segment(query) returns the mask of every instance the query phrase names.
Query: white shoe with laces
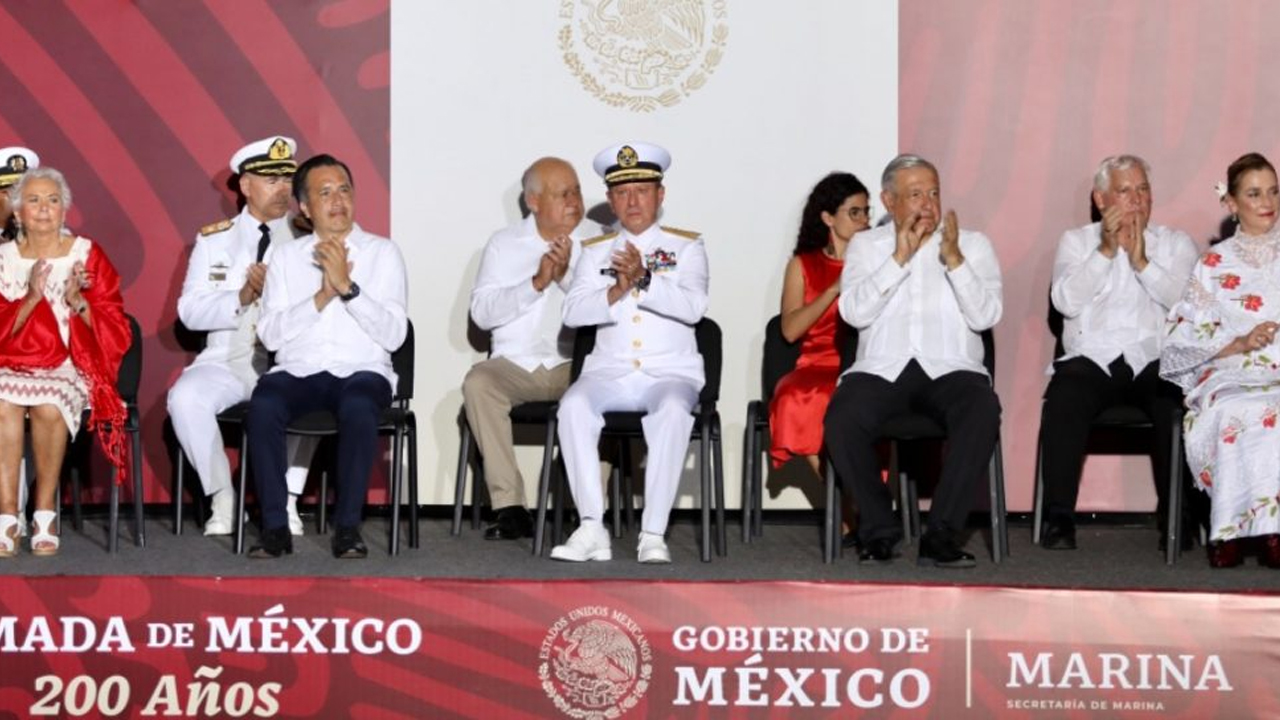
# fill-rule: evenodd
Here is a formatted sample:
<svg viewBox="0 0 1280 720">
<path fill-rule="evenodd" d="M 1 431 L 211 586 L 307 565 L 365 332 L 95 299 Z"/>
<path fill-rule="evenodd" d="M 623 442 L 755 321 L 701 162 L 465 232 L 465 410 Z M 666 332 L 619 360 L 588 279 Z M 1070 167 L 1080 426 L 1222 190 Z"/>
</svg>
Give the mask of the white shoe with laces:
<svg viewBox="0 0 1280 720">
<path fill-rule="evenodd" d="M 300 517 L 297 507 L 298 496 L 290 493 L 287 501 L 288 525 L 291 535 L 296 536 L 302 536 L 304 533 L 304 524 Z"/>
<path fill-rule="evenodd" d="M 611 546 L 611 538 L 601 523 L 597 521 L 593 522 L 587 521 L 574 531 L 566 543 L 554 547 L 551 552 L 551 559 L 573 562 L 598 561 L 607 561 L 612 559 Z"/>
<path fill-rule="evenodd" d="M 666 564 L 671 563 L 671 555 L 662 535 L 645 532 L 640 532 L 637 554 L 638 562 L 648 564 Z"/>
<path fill-rule="evenodd" d="M 231 535 L 234 530 L 233 522 L 236 505 L 236 495 L 233 489 L 227 488 L 213 495 L 211 499 L 211 514 L 204 527 L 204 536 L 220 536 Z"/>
</svg>

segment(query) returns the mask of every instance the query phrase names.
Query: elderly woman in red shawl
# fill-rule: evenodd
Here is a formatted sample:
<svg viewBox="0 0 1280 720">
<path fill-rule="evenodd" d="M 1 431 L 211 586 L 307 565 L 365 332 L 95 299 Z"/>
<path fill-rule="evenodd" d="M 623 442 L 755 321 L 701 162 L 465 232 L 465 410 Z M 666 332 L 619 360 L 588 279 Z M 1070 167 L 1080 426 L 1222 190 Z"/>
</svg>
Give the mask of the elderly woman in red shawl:
<svg viewBox="0 0 1280 720">
<path fill-rule="evenodd" d="M 92 409 L 88 422 L 113 465 L 123 469 L 125 448 L 122 426 L 126 411 L 116 389 L 117 368 L 132 339 L 123 310 L 117 273 L 96 243 L 70 233 L 63 225 L 72 197 L 61 172 L 44 167 L 27 171 L 9 192 L 18 230 L 16 241 L 0 244 L 0 558 L 14 556 L 24 529 L 18 517 L 18 482 L 28 419 L 35 462 L 36 488 L 30 548 L 34 556 L 56 555 L 59 545 L 55 499 L 59 476 L 69 439 L 78 432 L 85 407 Z"/>
</svg>

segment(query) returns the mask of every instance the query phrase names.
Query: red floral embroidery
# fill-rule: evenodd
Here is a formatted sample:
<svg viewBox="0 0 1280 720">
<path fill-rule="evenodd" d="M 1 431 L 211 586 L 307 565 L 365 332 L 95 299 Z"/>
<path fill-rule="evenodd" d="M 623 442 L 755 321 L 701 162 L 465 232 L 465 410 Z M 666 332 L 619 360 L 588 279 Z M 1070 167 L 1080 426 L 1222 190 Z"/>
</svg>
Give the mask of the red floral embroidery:
<svg viewBox="0 0 1280 720">
<path fill-rule="evenodd" d="M 1232 433 L 1230 434 L 1224 434 L 1222 441 L 1227 444 L 1234 444 L 1237 438 L 1237 434 Z"/>
<path fill-rule="evenodd" d="M 1211 474 L 1208 469 L 1200 471 L 1199 479 L 1205 487 L 1212 487 L 1212 478 Z"/>
<path fill-rule="evenodd" d="M 1232 424 L 1222 430 L 1221 441 L 1226 444 L 1234 444 L 1242 428 L 1238 427 Z"/>
<path fill-rule="evenodd" d="M 1235 301 L 1241 303 L 1243 308 L 1248 311 L 1256 312 L 1264 305 L 1262 296 L 1250 294 L 1235 299 Z"/>
<path fill-rule="evenodd" d="M 1269 407 L 1264 412 L 1261 419 L 1261 423 L 1264 428 L 1275 428 L 1277 423 L 1277 409 L 1273 407 Z"/>
<path fill-rule="evenodd" d="M 1220 254 L 1210 252 L 1205 255 L 1202 260 L 1203 264 L 1209 267 L 1217 267 L 1221 261 L 1222 257 Z"/>
<path fill-rule="evenodd" d="M 1218 281 L 1223 289 L 1232 290 L 1237 288 L 1240 284 L 1241 280 L 1240 276 L 1229 273 L 1221 276 L 1217 276 Z"/>
<path fill-rule="evenodd" d="M 1206 368 L 1201 374 L 1197 380 L 1196 385 L 1204 383 L 1214 372 L 1214 368 Z"/>
</svg>

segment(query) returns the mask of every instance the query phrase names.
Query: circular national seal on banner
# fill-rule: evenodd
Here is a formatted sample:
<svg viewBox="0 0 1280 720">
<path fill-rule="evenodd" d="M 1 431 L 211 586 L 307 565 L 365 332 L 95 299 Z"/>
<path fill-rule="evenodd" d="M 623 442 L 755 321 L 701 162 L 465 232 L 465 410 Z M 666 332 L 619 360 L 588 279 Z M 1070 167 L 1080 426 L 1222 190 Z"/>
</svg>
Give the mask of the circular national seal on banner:
<svg viewBox="0 0 1280 720">
<path fill-rule="evenodd" d="M 722 60 L 729 35 L 727 0 L 561 0 L 559 14 L 564 23 L 557 36 L 564 63 L 588 92 L 604 103 L 638 112 L 649 112 L 676 104 L 703 86 Z"/>
<path fill-rule="evenodd" d="M 640 627 L 625 613 L 602 606 L 585 606 L 570 611 L 551 626 L 540 647 L 538 675 L 544 690 L 560 711 L 571 718 L 594 720 L 618 718 L 637 704 L 649 687 L 652 676 L 652 650 Z"/>
</svg>

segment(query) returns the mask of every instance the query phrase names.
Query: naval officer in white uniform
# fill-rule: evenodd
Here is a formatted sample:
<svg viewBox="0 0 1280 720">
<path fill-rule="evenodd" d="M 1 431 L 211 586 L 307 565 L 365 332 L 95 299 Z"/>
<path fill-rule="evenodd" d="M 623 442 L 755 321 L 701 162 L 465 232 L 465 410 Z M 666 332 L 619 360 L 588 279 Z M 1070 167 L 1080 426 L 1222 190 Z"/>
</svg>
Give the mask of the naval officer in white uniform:
<svg viewBox="0 0 1280 720">
<path fill-rule="evenodd" d="M 603 503 L 598 446 L 605 411 L 645 411 L 642 427 L 648 451 L 645 475 L 645 502 L 637 555 L 641 563 L 668 563 L 671 559 L 664 538 L 695 420 L 691 413 L 704 382 L 703 360 L 696 345 L 694 326 L 704 315 L 708 300 L 708 266 L 704 243 L 696 233 L 657 226 L 656 221 L 664 198 L 663 175 L 671 161 L 666 150 L 643 142 L 608 147 L 595 158 L 594 169 L 606 180 L 608 200 L 623 229 L 585 242 L 564 307 L 564 324 L 573 327 L 598 325 L 596 344 L 579 377 L 560 400 L 559 438 L 581 524 L 565 544 L 553 548 L 552 558 L 567 561 L 608 560 L 612 557 L 610 537 L 602 525 Z"/>
<path fill-rule="evenodd" d="M 204 226 L 196 241 L 178 303 L 178 315 L 188 329 L 207 332 L 206 347 L 176 381 L 168 395 L 168 409 L 177 438 L 200 480 L 206 495 L 212 498 L 212 514 L 205 524 L 204 535 L 229 535 L 233 530 L 235 494 L 231 484 L 230 468 L 216 414 L 248 398 L 267 364 L 267 355 L 256 335 L 267 264 L 280 245 L 294 240 L 289 206 L 293 175 L 297 168 L 295 142 L 291 138 L 276 136 L 249 143 L 232 155 L 230 166 L 246 203 L 238 216 Z M 291 440 L 288 509 L 291 534 L 302 535 L 303 526 L 296 509 L 297 496 L 302 492 L 315 440 L 301 437 Z"/>
</svg>

